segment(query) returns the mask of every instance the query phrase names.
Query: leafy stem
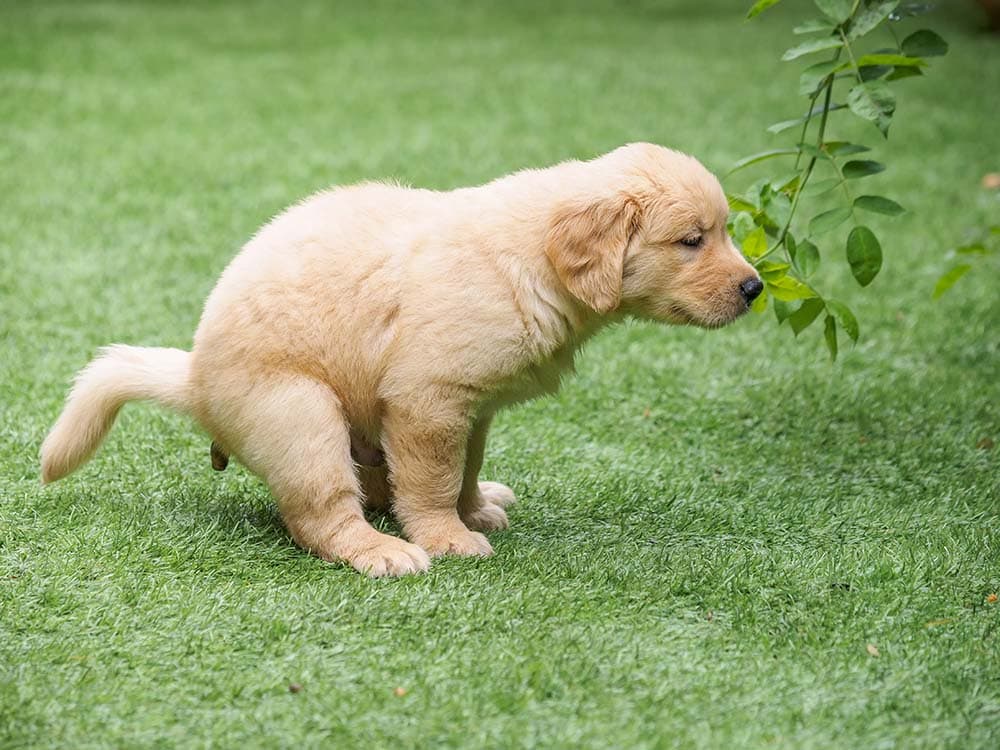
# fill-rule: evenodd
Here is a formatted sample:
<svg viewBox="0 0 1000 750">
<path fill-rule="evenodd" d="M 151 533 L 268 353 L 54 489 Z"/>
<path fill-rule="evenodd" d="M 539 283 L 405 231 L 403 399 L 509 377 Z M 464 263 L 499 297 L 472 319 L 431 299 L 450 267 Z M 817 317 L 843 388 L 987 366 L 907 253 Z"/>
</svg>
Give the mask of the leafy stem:
<svg viewBox="0 0 1000 750">
<path fill-rule="evenodd" d="M 849 41 L 845 33 L 842 25 L 837 27 L 837 30 L 843 45 L 841 49 L 846 50 L 856 77 L 859 83 L 863 83 L 864 82 L 858 65 Z"/>
<path fill-rule="evenodd" d="M 813 111 L 816 101 L 823 92 L 823 88 L 817 88 L 810 97 L 809 106 L 806 112 L 801 132 L 799 138 L 799 144 L 804 142 L 810 125 L 812 121 L 810 115 Z M 798 171 L 802 156 L 802 151 L 798 150 L 794 167 Z M 837 54 L 831 62 L 835 62 L 839 56 L 839 50 Z"/>
<path fill-rule="evenodd" d="M 837 357 L 839 331 L 856 342 L 860 333 L 857 320 L 844 302 L 824 296 L 815 282 L 823 254 L 818 237 L 850 221 L 851 226 L 844 245 L 846 262 L 859 286 L 868 288 L 882 268 L 883 256 L 879 239 L 864 222 L 865 214 L 898 215 L 906 209 L 888 197 L 868 193 L 848 183 L 883 172 L 885 165 L 873 159 L 852 157 L 871 150 L 867 145 L 827 137 L 831 112 L 845 110 L 876 127 L 886 139 L 896 108 L 895 81 L 923 74 L 928 58 L 947 54 L 948 43 L 930 29 L 918 29 L 900 41 L 888 23 L 925 12 L 927 5 L 889 0 L 812 0 L 822 16 L 801 22 L 792 32 L 807 38 L 784 51 L 781 60 L 791 61 L 824 52 L 829 59 L 809 65 L 800 73 L 799 90 L 810 102 L 803 117 L 774 123 L 767 130 L 777 134 L 794 127 L 799 136 L 792 148 L 774 148 L 739 159 L 729 173 L 776 158 L 795 156 L 793 178 L 758 179 L 745 195 L 730 194 L 731 232 L 760 273 L 767 292 L 754 302 L 756 312 L 771 307 L 780 325 L 787 323 L 796 336 L 820 319 L 824 338 L 832 359 Z M 829 161 L 835 175 L 816 195 L 835 190 L 837 206 L 813 213 L 805 224 L 807 229 L 800 240 L 790 229 L 812 201 L 802 199 L 821 160 Z M 895 49 L 865 52 L 865 38 L 879 27 L 888 29 L 895 42 Z M 962 262 L 941 279 L 938 295 L 968 270 L 970 265 Z M 750 19 L 778 4 L 781 0 L 756 0 L 746 13 Z M 844 85 L 845 102 L 833 105 L 834 89 Z M 781 250 L 787 262 L 775 262 L 772 257 Z"/>
<path fill-rule="evenodd" d="M 839 185 L 843 188 L 845 196 L 850 207 L 852 218 L 856 219 L 856 214 L 854 208 L 854 199 L 847 180 L 844 174 L 841 166 L 833 159 L 829 160 L 837 173 L 840 182 Z"/>
<path fill-rule="evenodd" d="M 773 246 L 762 255 L 760 260 L 767 258 L 780 248 L 784 248 L 787 254 L 786 239 L 802 195 L 811 176 L 818 157 L 814 153 L 810 158 L 797 185 L 788 216 Z M 824 102 L 819 125 L 817 141 L 817 148 L 822 149 L 830 108 L 835 77 L 833 73 L 827 76 L 822 87 L 818 90 L 812 101 L 816 100 L 820 94 L 824 94 Z M 840 48 L 830 62 L 835 64 L 840 55 Z M 799 157 L 803 154 L 800 148 Z M 804 139 L 805 127 L 802 134 Z M 805 124 L 808 128 L 809 121 Z"/>
<path fill-rule="evenodd" d="M 894 44 L 897 52 L 902 53 L 902 46 L 898 36 L 890 23 L 884 27 L 888 30 L 894 41 Z"/>
</svg>

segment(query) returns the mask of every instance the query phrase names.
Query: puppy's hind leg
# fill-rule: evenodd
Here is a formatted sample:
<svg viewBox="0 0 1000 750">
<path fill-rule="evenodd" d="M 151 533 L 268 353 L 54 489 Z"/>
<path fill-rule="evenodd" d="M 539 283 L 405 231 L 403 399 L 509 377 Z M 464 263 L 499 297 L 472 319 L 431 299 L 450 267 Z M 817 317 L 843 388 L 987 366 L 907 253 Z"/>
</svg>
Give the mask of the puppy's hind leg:
<svg viewBox="0 0 1000 750">
<path fill-rule="evenodd" d="M 478 477 L 483 463 L 486 439 L 490 421 L 488 416 L 479 418 L 473 427 L 467 443 L 466 460 L 462 486 L 458 503 L 458 510 L 461 518 L 468 528 L 478 531 L 489 531 L 505 529 L 510 525 L 504 508 L 515 501 L 514 492 L 504 485 L 496 482 L 479 482 Z"/>
<path fill-rule="evenodd" d="M 396 537 L 378 532 L 364 519 L 359 486 L 351 456 L 349 428 L 338 399 L 330 389 L 314 381 L 300 377 L 289 377 L 274 381 L 254 383 L 240 400 L 237 418 L 242 427 L 239 434 L 227 441 L 245 464 L 265 479 L 277 499 L 279 510 L 291 535 L 301 547 L 326 560 L 341 560 L 371 576 L 396 576 L 427 570 L 430 563 L 427 554 L 419 547 Z"/>
</svg>

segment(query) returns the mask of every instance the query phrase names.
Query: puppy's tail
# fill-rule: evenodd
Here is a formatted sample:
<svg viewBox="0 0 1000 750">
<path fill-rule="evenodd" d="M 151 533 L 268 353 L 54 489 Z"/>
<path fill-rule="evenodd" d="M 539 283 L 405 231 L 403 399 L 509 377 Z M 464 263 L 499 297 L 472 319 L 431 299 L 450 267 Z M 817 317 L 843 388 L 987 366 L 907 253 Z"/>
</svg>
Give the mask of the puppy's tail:
<svg viewBox="0 0 1000 750">
<path fill-rule="evenodd" d="M 112 425 L 120 408 L 128 401 L 152 399 L 166 406 L 185 412 L 191 411 L 190 367 L 191 353 L 177 349 L 112 345 L 102 349 L 96 358 L 78 373 L 62 413 L 42 445 L 41 452 L 42 483 L 53 482 L 69 474 L 89 459 L 98 447 Z"/>
</svg>

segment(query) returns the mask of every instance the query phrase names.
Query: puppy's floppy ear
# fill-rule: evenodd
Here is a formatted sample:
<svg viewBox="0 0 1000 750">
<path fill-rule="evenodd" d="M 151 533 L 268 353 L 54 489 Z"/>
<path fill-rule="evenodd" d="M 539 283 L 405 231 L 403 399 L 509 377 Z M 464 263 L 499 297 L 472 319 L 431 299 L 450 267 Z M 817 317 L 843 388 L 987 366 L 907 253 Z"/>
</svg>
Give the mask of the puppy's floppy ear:
<svg viewBox="0 0 1000 750">
<path fill-rule="evenodd" d="M 573 295 L 597 312 L 606 313 L 616 309 L 620 300 L 625 250 L 638 225 L 640 208 L 636 198 L 622 193 L 612 197 L 571 204 L 557 209 L 546 237 L 545 252 L 562 282 Z"/>
</svg>

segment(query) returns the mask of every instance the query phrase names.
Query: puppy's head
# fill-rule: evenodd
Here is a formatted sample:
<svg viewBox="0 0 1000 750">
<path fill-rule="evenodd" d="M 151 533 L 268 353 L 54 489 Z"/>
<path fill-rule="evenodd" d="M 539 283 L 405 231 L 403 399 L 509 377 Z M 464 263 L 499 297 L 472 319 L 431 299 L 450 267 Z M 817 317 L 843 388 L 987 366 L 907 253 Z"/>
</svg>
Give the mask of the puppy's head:
<svg viewBox="0 0 1000 750">
<path fill-rule="evenodd" d="M 715 328 L 729 323 L 745 312 L 764 287 L 756 272 L 735 247 L 726 230 L 729 207 L 719 181 L 693 158 L 652 144 L 632 144 L 582 166 L 584 181 L 580 194 L 556 208 L 546 240 L 546 253 L 563 283 L 575 297 L 600 314 L 616 310 L 659 321 Z"/>
</svg>

